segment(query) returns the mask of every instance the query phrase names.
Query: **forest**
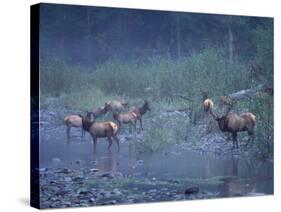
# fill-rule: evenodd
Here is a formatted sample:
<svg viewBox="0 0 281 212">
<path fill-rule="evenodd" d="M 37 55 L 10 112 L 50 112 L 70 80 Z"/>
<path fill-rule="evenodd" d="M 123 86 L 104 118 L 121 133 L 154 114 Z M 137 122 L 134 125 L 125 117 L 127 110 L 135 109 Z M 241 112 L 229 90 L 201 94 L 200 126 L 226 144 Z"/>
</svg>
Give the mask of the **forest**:
<svg viewBox="0 0 281 212">
<path fill-rule="evenodd" d="M 196 184 L 207 190 L 215 184 L 227 183 L 217 176 L 236 176 L 239 180 L 231 178 L 231 182 L 244 188 L 250 184 L 252 191 L 239 190 L 238 195 L 255 195 L 259 192 L 267 194 L 272 193 L 273 165 L 273 107 L 274 103 L 273 94 L 273 18 L 267 17 L 243 16 L 149 10 L 135 9 L 42 4 L 40 11 L 40 112 L 42 125 L 42 159 L 44 166 L 56 167 L 63 164 L 63 157 L 68 157 L 67 161 L 74 158 L 65 155 L 65 147 L 55 146 L 66 140 L 64 117 L 71 114 L 83 114 L 103 106 L 114 100 L 124 102 L 129 106 L 141 106 L 149 103 L 150 110 L 143 115 L 144 130 L 138 129 L 132 132 L 125 123 L 118 132 L 121 152 L 113 155 L 104 150 L 103 141 L 97 144 L 100 155 L 86 155 L 87 149 L 81 144 L 80 148 L 86 151 L 77 153 L 85 161 L 85 157 L 97 157 L 98 165 L 104 154 L 109 154 L 109 170 L 115 179 L 117 169 L 129 174 L 139 166 L 142 177 L 147 178 L 150 172 L 166 179 L 163 174 L 167 171 L 160 165 L 163 157 L 171 158 L 171 167 L 179 166 L 174 175 L 193 177 L 188 171 L 174 160 L 178 156 L 180 161 L 195 158 L 204 171 L 199 171 L 199 167 L 189 167 L 196 175 Z M 239 150 L 233 150 L 232 143 L 227 134 L 222 132 L 212 114 L 204 111 L 203 102 L 207 98 L 212 99 L 214 112 L 218 116 L 225 114 L 225 105 L 235 114 L 250 112 L 255 115 L 254 140 L 248 145 L 248 133 L 238 132 Z M 70 129 L 72 142 L 67 143 L 75 149 L 80 140 L 80 130 Z M 197 191 L 194 198 L 186 195 L 188 187 L 179 199 L 206 198 L 216 197 L 213 193 L 209 196 Z M 227 193 L 220 187 L 213 189 L 221 191 L 220 196 L 235 196 L 227 184 Z M 179 185 L 187 186 L 194 185 L 194 179 L 179 179 Z M 99 121 L 114 121 L 114 116 L 108 112 Z M 130 161 L 133 156 L 133 166 L 121 164 L 118 169 L 118 161 Z M 97 199 L 97 204 L 104 204 L 103 199 Z M 201 181 L 202 176 L 211 181 Z M 51 207 L 46 199 L 45 207 Z M 167 200 L 176 198 L 168 195 Z M 201 155 L 206 152 L 208 159 Z M 142 201 L 137 195 L 134 199 Z M 134 152 L 128 156 L 126 152 Z M 47 180 L 43 185 L 48 186 Z"/>
</svg>

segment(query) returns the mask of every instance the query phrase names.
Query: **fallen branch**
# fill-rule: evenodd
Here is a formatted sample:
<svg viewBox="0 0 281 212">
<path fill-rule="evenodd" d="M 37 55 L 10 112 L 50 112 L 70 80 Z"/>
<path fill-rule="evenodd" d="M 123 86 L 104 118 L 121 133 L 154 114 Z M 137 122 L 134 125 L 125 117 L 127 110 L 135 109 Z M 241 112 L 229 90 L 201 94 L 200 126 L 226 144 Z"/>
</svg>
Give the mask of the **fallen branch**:
<svg viewBox="0 0 281 212">
<path fill-rule="evenodd" d="M 257 91 L 256 89 L 246 89 L 248 90 L 243 90 L 233 93 L 229 95 L 228 95 L 231 99 L 236 100 L 240 100 L 253 98 L 256 95 Z"/>
<path fill-rule="evenodd" d="M 227 95 L 232 99 L 235 100 L 244 100 L 254 98 L 258 92 L 262 92 L 266 93 L 270 95 L 273 95 L 273 88 L 271 86 L 265 85 L 263 85 L 256 88 L 243 90 Z"/>
</svg>

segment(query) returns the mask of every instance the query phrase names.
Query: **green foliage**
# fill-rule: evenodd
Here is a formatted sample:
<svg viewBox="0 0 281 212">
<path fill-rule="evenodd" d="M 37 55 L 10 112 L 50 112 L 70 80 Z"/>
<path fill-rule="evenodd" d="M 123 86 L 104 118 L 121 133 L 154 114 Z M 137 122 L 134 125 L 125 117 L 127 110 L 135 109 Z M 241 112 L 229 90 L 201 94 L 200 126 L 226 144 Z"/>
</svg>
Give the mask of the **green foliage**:
<svg viewBox="0 0 281 212">
<path fill-rule="evenodd" d="M 257 123 L 256 128 L 256 138 L 255 143 L 262 155 L 267 157 L 268 155 L 273 153 L 273 123 L 274 119 L 273 112 L 273 100 L 272 96 L 269 95 L 264 93 L 258 93 L 257 97 L 249 103 L 249 107 L 250 109 L 256 116 Z"/>
<path fill-rule="evenodd" d="M 146 132 L 143 140 L 137 143 L 136 148 L 138 152 L 156 152 L 166 148 L 173 145 L 181 143 L 186 142 L 187 133 L 188 133 L 187 128 L 190 124 L 190 120 L 187 117 L 171 115 L 166 114 L 159 117 L 150 119 L 149 127 Z"/>
<path fill-rule="evenodd" d="M 177 94 L 184 94 L 191 97 L 199 97 L 202 90 L 211 91 L 213 95 L 221 95 L 222 90 L 226 93 L 245 88 L 247 85 L 247 75 L 248 73 L 245 65 L 241 64 L 229 64 L 225 59 L 218 49 L 206 49 L 201 52 L 193 55 L 176 60 L 155 57 L 151 59 L 149 63 L 126 63 L 116 60 L 110 61 L 98 67 L 95 76 L 95 84 L 107 93 L 115 93 L 119 95 L 124 95 L 130 97 L 150 97 L 154 99 L 162 99 Z"/>
<path fill-rule="evenodd" d="M 65 64 L 57 58 L 45 62 L 40 65 L 40 89 L 41 93 L 45 96 L 58 96 L 64 93 L 66 94 L 74 91 L 78 91 L 82 87 L 90 87 L 94 86 L 93 82 L 93 75 L 87 72 L 79 66 L 70 66 Z"/>
<path fill-rule="evenodd" d="M 216 96 L 230 93 L 237 90 L 247 88 L 247 79 L 248 73 L 245 65 L 241 64 L 229 64 L 219 49 L 206 49 L 201 52 L 193 55 L 176 60 L 156 57 L 150 59 L 149 63 L 137 62 L 128 62 L 124 63 L 119 60 L 111 60 L 97 67 L 95 72 L 84 70 L 80 67 L 70 67 L 56 60 L 51 61 L 41 66 L 41 90 L 43 95 L 59 96 L 62 94 L 66 95 L 83 91 L 83 95 L 87 95 L 89 89 L 94 92 L 96 88 L 108 95 L 127 97 L 131 99 L 152 99 L 160 101 L 176 94 L 183 94 L 195 100 L 200 99 L 202 91 L 208 91 L 211 95 Z"/>
<path fill-rule="evenodd" d="M 263 83 L 267 82 L 268 83 L 273 84 L 273 21 L 270 21 L 270 22 L 263 23 L 265 24 L 259 26 L 254 32 L 254 37 L 256 45 L 256 49 L 257 53 L 256 57 L 257 63 L 261 66 L 262 70 L 260 73 L 255 73 L 260 75 L 262 76 L 258 76 L 260 81 Z"/>
<path fill-rule="evenodd" d="M 138 152 L 155 152 L 165 148 L 170 145 L 175 143 L 175 138 L 172 136 L 174 135 L 172 130 L 170 130 L 159 128 L 150 128 L 146 134 L 143 141 L 137 143 L 136 147 Z"/>
<path fill-rule="evenodd" d="M 99 107 L 104 105 L 104 103 L 113 99 L 122 99 L 122 97 L 105 94 L 101 89 L 97 87 L 94 81 L 94 75 L 91 73 L 81 69 L 81 67 L 73 67 L 69 66 L 55 59 L 41 65 L 40 80 L 40 84 L 41 96 L 42 98 L 50 96 L 54 96 L 59 97 L 64 107 L 71 109 L 91 110 L 94 108 Z"/>
<path fill-rule="evenodd" d="M 120 97 L 111 95 L 105 95 L 99 88 L 95 87 L 81 86 L 78 91 L 73 91 L 69 93 L 63 93 L 60 97 L 62 101 L 64 106 L 67 108 L 73 109 L 90 110 L 94 109 L 101 106 L 104 106 L 105 102 L 111 101 L 113 99 L 121 99 Z"/>
</svg>

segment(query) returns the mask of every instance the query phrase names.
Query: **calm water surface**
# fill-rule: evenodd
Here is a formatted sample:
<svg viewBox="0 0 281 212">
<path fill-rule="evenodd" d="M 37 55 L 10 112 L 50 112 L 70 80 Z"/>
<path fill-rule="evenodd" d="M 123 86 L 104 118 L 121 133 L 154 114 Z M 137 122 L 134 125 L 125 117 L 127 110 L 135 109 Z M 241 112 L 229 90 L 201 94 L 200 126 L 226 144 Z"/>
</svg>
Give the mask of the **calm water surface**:
<svg viewBox="0 0 281 212">
<path fill-rule="evenodd" d="M 107 150 L 108 141 L 102 138 L 98 140 L 97 151 L 94 152 L 90 136 L 88 135 L 82 140 L 80 136 L 80 130 L 73 128 L 73 134 L 70 142 L 67 142 L 64 127 L 56 127 L 58 128 L 41 131 L 40 148 L 40 163 L 41 167 L 66 167 L 75 169 L 79 169 L 84 167 L 95 168 L 114 174 L 122 173 L 124 175 L 128 175 L 138 177 L 145 177 L 168 180 L 175 179 L 197 179 L 206 180 L 224 176 L 226 177 L 222 184 L 218 185 L 205 185 L 206 189 L 220 192 L 221 196 L 227 196 L 236 193 L 254 193 L 273 194 L 273 162 L 261 161 L 240 155 L 235 155 L 231 154 L 222 156 L 217 155 L 213 153 L 203 153 L 185 150 L 179 146 L 159 152 L 151 154 L 138 154 L 135 150 L 135 144 L 134 139 L 127 141 L 123 140 L 120 144 L 121 148 L 120 152 L 117 152 L 116 144 L 113 144 L 112 152 Z"/>
</svg>

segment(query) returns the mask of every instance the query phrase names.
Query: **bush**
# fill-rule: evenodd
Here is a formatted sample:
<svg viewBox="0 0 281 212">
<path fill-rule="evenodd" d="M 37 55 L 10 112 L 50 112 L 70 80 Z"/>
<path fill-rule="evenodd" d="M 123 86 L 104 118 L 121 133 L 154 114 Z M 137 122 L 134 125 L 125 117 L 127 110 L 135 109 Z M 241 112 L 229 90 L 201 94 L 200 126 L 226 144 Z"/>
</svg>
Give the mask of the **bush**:
<svg viewBox="0 0 281 212">
<path fill-rule="evenodd" d="M 62 93 L 60 97 L 63 103 L 64 107 L 71 109 L 91 110 L 98 107 L 103 106 L 104 106 L 105 102 L 111 101 L 113 99 L 121 99 L 120 97 L 111 95 L 105 95 L 100 89 L 96 87 L 92 87 L 82 86 L 77 91 L 73 91 L 69 93 Z"/>
<path fill-rule="evenodd" d="M 54 59 L 43 63 L 40 66 L 40 91 L 43 96 L 59 96 L 62 94 L 79 91 L 82 87 L 84 89 L 85 86 L 90 88 L 94 86 L 93 74 L 90 73 L 78 66 L 70 66 L 65 64 L 58 59 Z"/>
<path fill-rule="evenodd" d="M 87 93 L 87 89 L 93 90 L 98 89 L 107 96 L 120 96 L 124 98 L 137 99 L 143 99 L 164 100 L 175 94 L 183 94 L 197 101 L 201 100 L 201 91 L 208 91 L 211 95 L 216 96 L 233 92 L 248 87 L 248 72 L 245 65 L 236 63 L 229 64 L 219 49 L 206 49 L 201 52 L 176 60 L 169 58 L 153 57 L 146 63 L 136 61 L 132 62 L 124 62 L 117 60 L 110 60 L 96 68 L 96 71 L 85 70 L 78 66 L 74 67 L 70 67 L 55 59 L 41 65 L 40 86 L 41 91 L 44 96 L 56 96 L 65 95 L 71 93 L 77 97 L 79 92 L 86 97 Z"/>
<path fill-rule="evenodd" d="M 174 139 L 173 134 L 174 133 L 170 130 L 165 130 L 161 128 L 150 128 L 147 133 L 146 133 L 144 138 L 143 141 L 137 143 L 136 148 L 138 152 L 156 152 L 167 147 L 172 144 L 174 144 L 175 137 Z"/>
<path fill-rule="evenodd" d="M 254 73 L 255 75 L 255 80 L 256 80 L 262 83 L 267 83 L 271 85 L 273 84 L 273 54 L 273 22 L 272 22 L 259 26 L 254 32 L 254 38 L 256 45 L 257 43 L 256 49 L 257 53 L 256 58 L 256 63 L 260 65 L 262 70 L 260 72 Z"/>
<path fill-rule="evenodd" d="M 175 144 L 179 144 L 188 141 L 186 140 L 188 131 L 187 130 L 189 125 L 190 120 L 188 118 L 181 115 L 177 115 L 171 114 L 172 115 L 167 115 L 162 114 L 162 116 L 155 118 L 150 119 L 149 128 L 146 127 L 147 131 L 145 132 L 144 139 L 138 142 L 136 146 L 138 152 L 156 152 L 166 148 Z"/>
<path fill-rule="evenodd" d="M 257 97 L 252 101 L 248 104 L 250 109 L 256 116 L 257 123 L 256 128 L 256 136 L 255 143 L 259 150 L 264 156 L 273 153 L 273 121 L 274 118 L 273 113 L 273 100 L 272 96 L 269 95 L 264 93 L 258 93 Z"/>
<path fill-rule="evenodd" d="M 242 64 L 229 64 L 219 50 L 215 49 L 206 49 L 200 53 L 194 54 L 189 57 L 185 57 L 177 60 L 173 60 L 168 58 L 160 58 L 156 57 L 151 59 L 149 63 L 145 64 L 141 63 L 125 63 L 115 60 L 106 62 L 106 63 L 98 67 L 94 77 L 96 85 L 107 93 L 116 93 L 119 95 L 124 95 L 130 97 L 141 97 L 164 98 L 176 94 L 185 94 L 191 97 L 195 97 L 200 95 L 202 90 L 207 91 L 211 91 L 212 95 L 221 95 L 222 92 L 227 93 L 242 89 L 248 87 L 248 81 L 247 79 L 248 73 L 246 65 Z"/>
</svg>

